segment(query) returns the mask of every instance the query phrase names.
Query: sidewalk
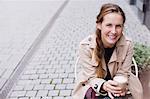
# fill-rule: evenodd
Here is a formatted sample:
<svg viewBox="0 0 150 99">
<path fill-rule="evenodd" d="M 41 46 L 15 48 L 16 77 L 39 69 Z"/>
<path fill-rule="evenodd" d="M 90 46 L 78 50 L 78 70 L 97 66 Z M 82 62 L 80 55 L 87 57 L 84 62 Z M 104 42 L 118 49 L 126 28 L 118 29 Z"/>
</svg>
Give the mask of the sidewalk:
<svg viewBox="0 0 150 99">
<path fill-rule="evenodd" d="M 132 10 L 126 2 L 125 0 L 70 0 L 55 22 L 45 38 L 40 42 L 35 50 L 34 54 L 32 55 L 30 60 L 26 62 L 25 68 L 21 74 L 18 78 L 17 82 L 10 92 L 7 98 L 10 99 L 71 99 L 72 90 L 75 82 L 74 75 L 74 66 L 79 43 L 84 37 L 95 31 L 95 19 L 101 5 L 106 2 L 114 2 L 118 4 L 123 8 L 126 13 L 127 19 L 126 26 L 125 30 L 127 35 L 132 38 L 134 42 L 139 42 L 150 45 L 150 33 L 145 26 L 141 25 L 139 21 L 131 10 Z M 24 34 L 20 34 L 15 30 L 17 34 L 14 34 L 10 36 L 17 35 L 17 38 L 13 37 L 14 42 L 16 40 L 15 44 L 10 40 L 7 44 L 2 42 L 3 46 L 7 45 L 6 49 L 0 46 L 1 50 L 7 51 L 8 58 L 12 49 L 14 53 L 18 52 L 17 50 L 22 48 L 22 46 L 26 48 L 24 53 L 12 55 L 16 57 L 11 59 L 16 59 L 16 63 L 12 69 L 8 67 L 14 64 L 11 62 L 7 61 L 7 65 L 10 64 L 6 69 L 10 69 L 13 72 L 20 60 L 24 55 L 40 32 L 44 27 L 47 23 L 52 15 L 56 12 L 59 7 L 64 1 L 60 0 L 63 2 L 55 2 L 51 3 L 45 2 L 47 3 L 41 2 L 36 6 L 34 11 L 32 3 L 27 4 L 31 4 L 29 10 L 34 12 L 27 14 L 32 17 L 30 22 L 36 22 L 32 25 L 27 22 L 22 28 L 18 28 L 21 30 L 25 28 L 29 31 L 24 32 L 27 33 L 27 37 L 24 36 Z M 2 63 L 4 64 L 2 59 L 0 59 L 0 66 L 6 66 L 1 64 Z M 34 29 L 33 34 L 28 30 Z M 18 44 L 18 49 L 13 49 Z M 53 10 L 53 13 L 49 13 L 49 10 Z M 23 42 L 28 42 L 25 46 Z M 25 12 L 23 11 L 19 18 Z M 34 21 L 35 17 L 38 21 Z M 36 29 L 33 25 L 37 25 Z M 33 16 L 30 14 L 34 13 Z M 26 18 L 21 17 L 25 20 Z M 43 20 L 41 21 L 38 23 L 39 20 Z M 14 44 L 15 46 L 11 46 Z M 8 60 L 7 58 L 4 60 Z M 46 14 L 40 14 L 45 13 Z M 20 25 L 20 23 L 17 24 Z M 40 2 L 35 2 L 38 3 Z M 20 41 L 17 40 L 22 40 Z"/>
<path fill-rule="evenodd" d="M 20 73 L 22 68 L 19 67 L 20 62 L 28 52 L 42 30 L 46 25 L 47 23 L 52 17 L 53 16 L 64 1 L 65 0 L 57 1 L 43 1 L 45 2 L 37 1 L 39 2 L 33 1 L 20 1 L 14 0 L 16 1 L 0 1 L 0 13 L 1 11 L 0 18 L 0 66 L 0 99 L 7 94 L 8 90 L 12 87 L 12 85 L 16 78 L 15 73 L 19 74 Z"/>
</svg>

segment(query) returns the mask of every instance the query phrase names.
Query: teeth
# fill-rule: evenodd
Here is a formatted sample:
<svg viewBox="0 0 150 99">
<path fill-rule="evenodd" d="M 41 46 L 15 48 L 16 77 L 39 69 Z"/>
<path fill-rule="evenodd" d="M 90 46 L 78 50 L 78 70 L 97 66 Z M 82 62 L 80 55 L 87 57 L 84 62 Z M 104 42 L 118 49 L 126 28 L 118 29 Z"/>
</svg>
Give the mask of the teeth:
<svg viewBox="0 0 150 99">
<path fill-rule="evenodd" d="M 110 40 L 111 39 L 115 39 L 116 37 L 117 36 L 109 35 Z"/>
</svg>

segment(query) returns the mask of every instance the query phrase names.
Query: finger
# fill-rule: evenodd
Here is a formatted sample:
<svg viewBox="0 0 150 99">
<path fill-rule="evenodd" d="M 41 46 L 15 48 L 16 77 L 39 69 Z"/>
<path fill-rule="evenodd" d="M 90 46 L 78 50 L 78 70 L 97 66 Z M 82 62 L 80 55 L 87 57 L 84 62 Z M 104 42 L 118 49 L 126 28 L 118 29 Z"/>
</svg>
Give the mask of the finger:
<svg viewBox="0 0 150 99">
<path fill-rule="evenodd" d="M 119 94 L 123 91 L 118 90 L 120 91 L 118 91 L 111 89 L 109 84 L 107 85 L 105 85 L 105 91 L 107 91 L 113 93 L 117 93 Z"/>
<path fill-rule="evenodd" d="M 109 92 L 108 91 L 108 96 L 112 99 L 114 99 L 113 95 Z"/>
<path fill-rule="evenodd" d="M 112 80 L 108 80 L 108 83 L 114 86 L 118 86 L 118 82 Z"/>
<path fill-rule="evenodd" d="M 112 94 L 116 97 L 119 97 L 121 95 L 119 94 L 114 93 Z"/>
<path fill-rule="evenodd" d="M 108 90 L 108 91 L 115 94 L 119 94 L 123 92 L 121 91 L 117 91 L 109 89 Z"/>
<path fill-rule="evenodd" d="M 109 84 L 108 87 L 113 90 L 117 90 L 115 91 L 119 90 L 118 91 L 122 89 L 119 85 L 118 87 L 119 84 L 116 82 L 112 80 L 109 80 L 108 83 Z"/>
<path fill-rule="evenodd" d="M 108 85 L 108 88 L 115 91 L 120 91 L 123 90 L 119 87 L 114 86 L 110 85 Z"/>
<path fill-rule="evenodd" d="M 119 92 L 120 93 L 121 92 L 121 88 L 120 87 L 112 86 L 112 85 L 108 83 L 106 86 L 107 90 L 112 92 L 113 93 L 118 93 Z"/>
<path fill-rule="evenodd" d="M 127 93 L 123 92 L 119 95 L 124 96 L 125 96 L 125 94 Z"/>
<path fill-rule="evenodd" d="M 105 82 L 103 86 L 103 89 L 106 91 L 110 91 L 108 92 L 120 94 L 122 91 L 120 87 L 114 86 L 115 84 L 114 85 L 115 82 L 110 80 L 106 82 Z M 117 84 L 117 83 L 116 82 L 116 84 Z"/>
</svg>

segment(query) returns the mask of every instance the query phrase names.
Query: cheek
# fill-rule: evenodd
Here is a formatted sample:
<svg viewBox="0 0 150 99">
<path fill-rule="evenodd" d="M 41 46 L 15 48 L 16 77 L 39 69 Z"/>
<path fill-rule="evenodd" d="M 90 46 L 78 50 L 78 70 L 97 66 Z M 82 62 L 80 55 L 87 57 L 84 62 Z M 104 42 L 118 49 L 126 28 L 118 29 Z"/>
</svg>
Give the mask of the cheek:
<svg viewBox="0 0 150 99">
<path fill-rule="evenodd" d="M 122 35 L 123 29 L 120 29 L 117 31 L 118 35 Z"/>
<path fill-rule="evenodd" d="M 105 29 L 105 31 L 101 31 L 101 37 L 102 39 L 106 39 L 107 37 L 108 33 Z"/>
<path fill-rule="evenodd" d="M 102 33 L 102 35 L 106 36 L 108 33 L 109 35 L 110 29 L 106 28 L 101 31 Z"/>
</svg>

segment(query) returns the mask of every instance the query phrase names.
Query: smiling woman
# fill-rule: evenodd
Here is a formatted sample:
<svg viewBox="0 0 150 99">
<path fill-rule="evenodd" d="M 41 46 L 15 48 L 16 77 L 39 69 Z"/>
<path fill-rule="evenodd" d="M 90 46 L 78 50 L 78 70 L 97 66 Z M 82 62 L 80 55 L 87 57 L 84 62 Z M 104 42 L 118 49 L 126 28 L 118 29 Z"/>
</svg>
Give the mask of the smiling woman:
<svg viewBox="0 0 150 99">
<path fill-rule="evenodd" d="M 96 33 L 93 34 L 89 36 L 80 42 L 79 56 L 78 65 L 80 65 L 82 69 L 81 70 L 78 74 L 76 84 L 73 93 L 73 99 L 106 99 L 115 99 L 113 98 L 119 99 L 131 97 L 135 99 L 143 99 L 143 90 L 140 82 L 138 78 L 131 73 L 131 69 L 133 53 L 133 45 L 131 40 L 127 38 L 123 32 L 124 24 L 126 19 L 123 11 L 118 5 L 109 3 L 103 5 L 97 17 L 96 24 Z M 119 81 L 114 80 L 112 80 L 118 76 L 125 79 L 119 79 L 125 81 L 123 86 L 126 86 L 124 87 L 120 87 Z M 130 96 L 125 93 L 129 90 L 130 90 L 131 94 Z"/>
<path fill-rule="evenodd" d="M 123 27 L 125 20 L 126 20 L 125 15 L 121 8 L 119 7 L 115 9 L 116 8 L 112 6 L 114 5 L 109 5 L 111 4 L 103 6 L 98 16 L 97 17 L 97 22 L 96 20 L 97 25 L 97 29 L 101 31 L 101 37 L 104 47 L 111 47 L 115 45 L 115 44 L 122 35 Z M 107 8 L 108 7 L 110 8 Z"/>
<path fill-rule="evenodd" d="M 103 44 L 105 48 L 109 48 L 113 47 L 118 40 L 122 35 L 123 25 L 123 19 L 121 15 L 117 13 L 111 13 L 106 15 L 105 15 L 104 19 L 102 23 L 97 23 L 97 27 L 100 31 L 101 29 L 101 37 Z"/>
</svg>

